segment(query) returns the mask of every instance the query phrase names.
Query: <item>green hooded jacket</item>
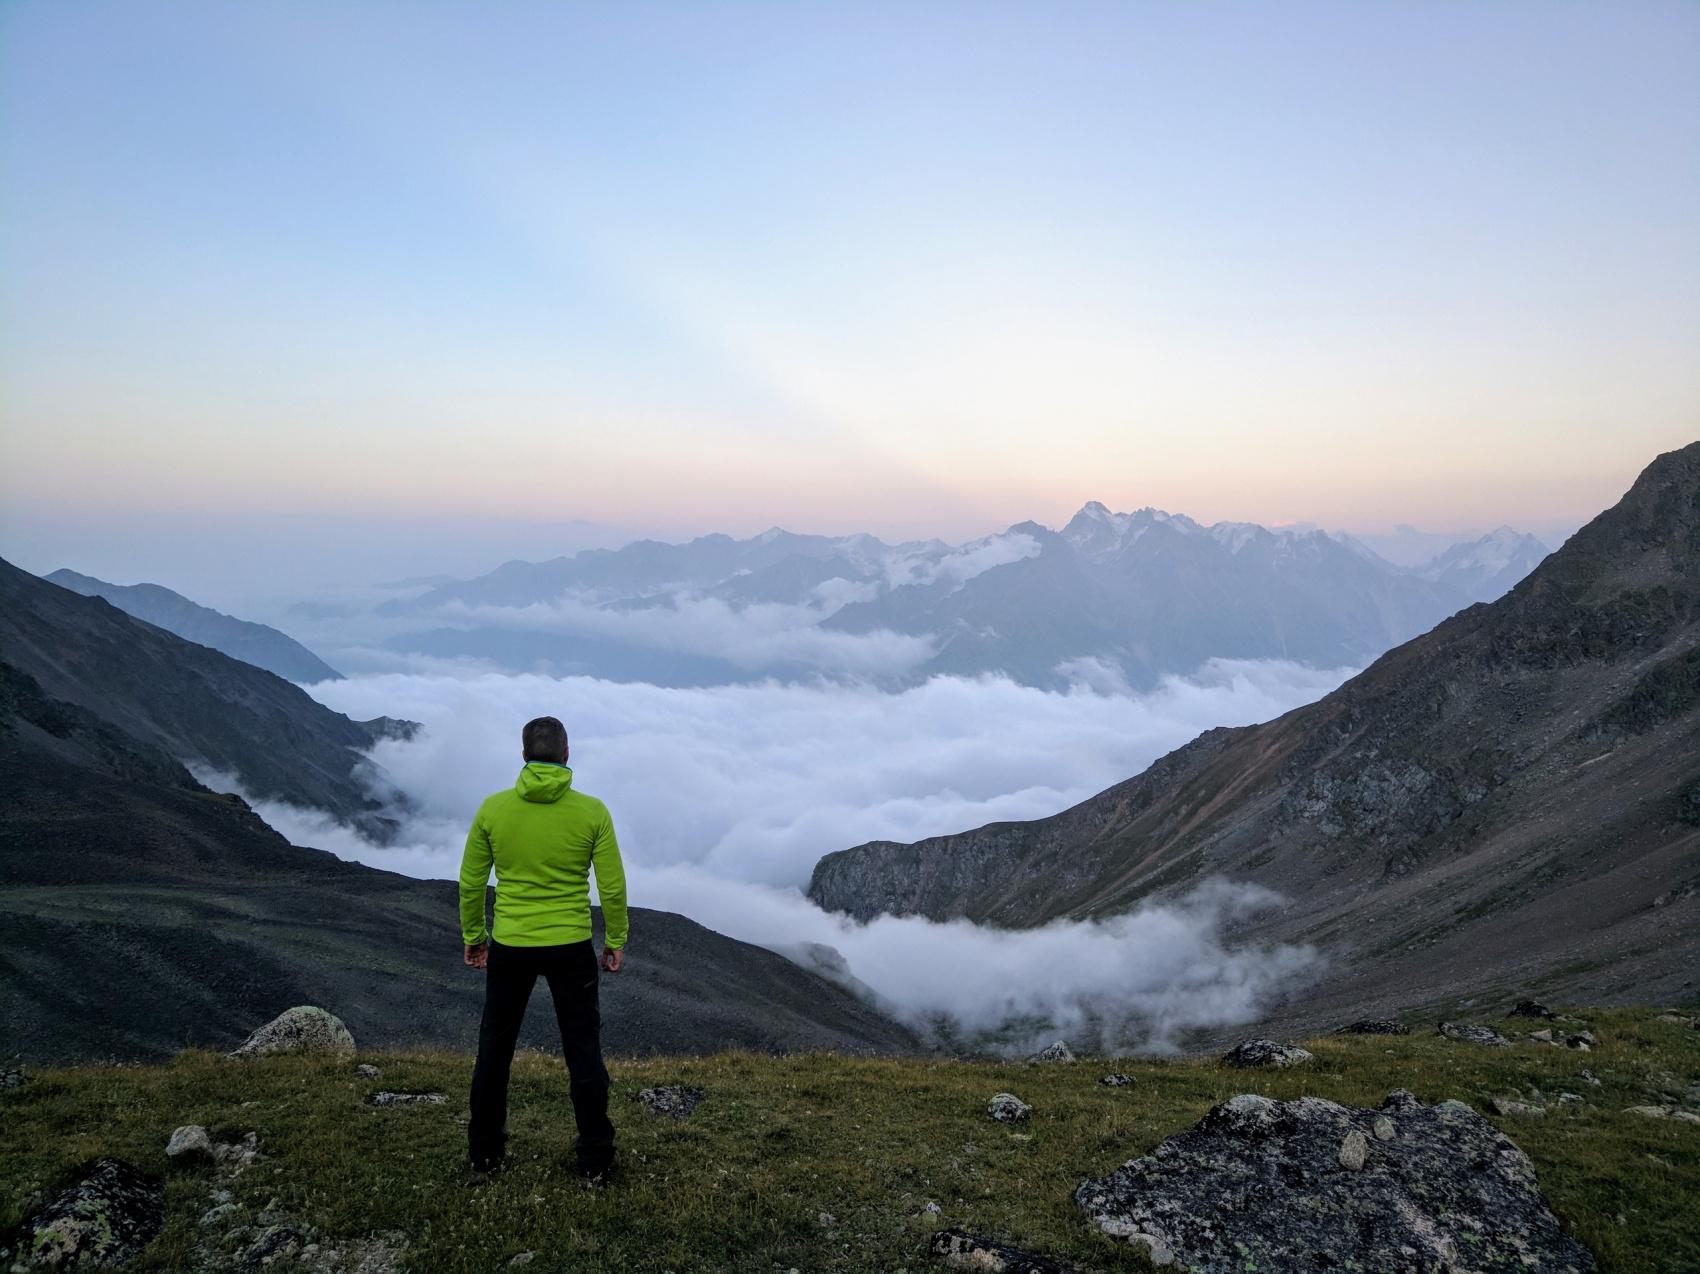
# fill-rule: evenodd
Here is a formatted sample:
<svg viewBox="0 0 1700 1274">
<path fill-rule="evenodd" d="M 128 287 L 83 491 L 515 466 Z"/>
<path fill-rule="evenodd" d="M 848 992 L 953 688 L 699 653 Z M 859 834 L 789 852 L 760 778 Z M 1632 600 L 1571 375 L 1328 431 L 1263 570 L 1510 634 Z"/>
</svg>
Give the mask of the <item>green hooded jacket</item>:
<svg viewBox="0 0 1700 1274">
<path fill-rule="evenodd" d="M 494 940 L 509 946 L 552 946 L 584 941 L 592 936 L 588 879 L 594 868 L 604 918 L 606 946 L 616 949 L 624 947 L 628 933 L 625 877 L 609 812 L 600 800 L 571 789 L 572 771 L 563 765 L 531 761 L 524 766 L 514 787 L 490 796 L 481 805 L 468 833 L 460 875 L 460 910 L 464 942 L 471 947 L 486 941 L 486 892 L 492 865 L 498 878 L 494 922 Z"/>
</svg>

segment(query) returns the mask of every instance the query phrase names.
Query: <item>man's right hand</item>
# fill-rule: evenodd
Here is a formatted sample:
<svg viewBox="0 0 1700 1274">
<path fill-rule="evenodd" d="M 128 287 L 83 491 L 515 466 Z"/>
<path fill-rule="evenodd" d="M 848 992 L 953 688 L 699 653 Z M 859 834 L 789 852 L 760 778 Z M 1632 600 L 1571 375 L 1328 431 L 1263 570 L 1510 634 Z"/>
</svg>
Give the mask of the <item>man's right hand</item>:
<svg viewBox="0 0 1700 1274">
<path fill-rule="evenodd" d="M 477 945 L 468 945 L 464 947 L 464 963 L 468 966 L 478 969 L 486 969 L 488 963 L 489 945 L 487 941 Z"/>
</svg>

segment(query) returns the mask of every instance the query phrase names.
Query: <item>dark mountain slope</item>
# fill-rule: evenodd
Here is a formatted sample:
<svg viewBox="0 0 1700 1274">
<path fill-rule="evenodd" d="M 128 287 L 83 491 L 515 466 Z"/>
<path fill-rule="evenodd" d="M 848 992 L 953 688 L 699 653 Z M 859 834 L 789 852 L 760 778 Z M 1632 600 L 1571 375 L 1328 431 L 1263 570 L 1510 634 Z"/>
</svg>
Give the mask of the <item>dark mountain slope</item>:
<svg viewBox="0 0 1700 1274">
<path fill-rule="evenodd" d="M 406 723 L 358 723 L 319 704 L 298 687 L 273 674 L 130 616 L 98 597 L 85 597 L 0 562 L 0 657 L 33 677 L 50 697 L 77 704 L 130 735 L 185 762 L 236 776 L 255 797 L 326 810 L 381 842 L 395 830 L 367 789 L 378 774 L 361 755 L 386 728 L 406 728 Z"/>
<path fill-rule="evenodd" d="M 1246 928 L 1243 937 L 1315 942 L 1332 955 L 1331 979 L 1310 1001 L 1316 1014 L 1407 1007 L 1478 987 L 1537 989 L 1585 1003 L 1669 998 L 1700 971 L 1700 576 L 1700 443 L 1657 458 L 1618 505 L 1594 520 L 1500 601 L 1472 607 L 1389 654 L 1325 699 L 1261 726 L 1211 731 L 1134 778 L 1048 820 L 1000 824 L 912 845 L 870 844 L 823 858 L 809 890 L 820 905 L 864 917 L 884 911 L 1027 926 L 1055 918 L 1112 915 L 1218 874 L 1278 889 L 1291 903 Z"/>
<path fill-rule="evenodd" d="M 188 640 L 211 648 L 297 683 L 341 679 L 342 675 L 288 635 L 266 625 L 244 621 L 200 605 L 171 590 L 155 584 L 115 585 L 63 568 L 43 578 L 85 596 L 99 596 L 125 612 Z"/>
<path fill-rule="evenodd" d="M 77 706 L 51 700 L 27 676 L 0 664 L 0 921 L 9 936 L 0 953 L 0 1054 L 38 1065 L 109 1057 L 159 1059 L 188 1044 L 232 1048 L 253 1027 L 296 1003 L 320 1003 L 343 1017 L 360 1041 L 375 1047 L 474 1046 L 482 990 L 480 975 L 461 964 L 455 884 L 396 876 L 287 844 L 237 798 L 210 793 L 160 750 L 134 740 Z M 628 967 L 603 985 L 607 1047 L 615 1053 L 706 1052 L 732 1047 L 769 1051 L 911 1051 L 914 1038 L 838 988 L 773 953 L 726 938 L 677 915 L 636 909 Z M 527 1022 L 526 1044 L 549 1048 L 552 1015 L 543 990 Z"/>
</svg>

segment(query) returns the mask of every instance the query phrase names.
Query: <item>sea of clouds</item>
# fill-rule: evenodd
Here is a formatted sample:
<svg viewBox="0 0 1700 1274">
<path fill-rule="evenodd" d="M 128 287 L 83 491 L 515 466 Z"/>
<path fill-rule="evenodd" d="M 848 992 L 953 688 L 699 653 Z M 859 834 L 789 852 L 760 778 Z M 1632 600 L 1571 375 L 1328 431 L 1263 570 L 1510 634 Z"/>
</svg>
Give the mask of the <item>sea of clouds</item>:
<svg viewBox="0 0 1700 1274">
<path fill-rule="evenodd" d="M 939 677 L 897 694 L 851 684 L 744 684 L 681 690 L 587 678 L 452 671 L 361 676 L 309 687 L 322 702 L 359 720 L 388 714 L 424 724 L 414 741 L 382 741 L 371 755 L 412 807 L 395 846 L 378 849 L 320 813 L 261 803 L 259 812 L 294 841 L 414 876 L 454 877 L 469 820 L 483 796 L 511 784 L 520 764 L 519 727 L 534 715 L 556 715 L 571 731 L 575 784 L 608 803 L 622 844 L 632 904 L 679 912 L 725 934 L 797 955 L 817 943 L 842 953 L 851 978 L 890 1011 L 915 1023 L 969 1032 L 1006 1032 L 1015 1047 L 1049 1031 L 1092 1037 L 1100 1047 L 1161 1047 L 1179 1029 L 1249 1021 L 1273 997 L 1314 971 L 1314 954 L 1304 949 L 1229 951 L 1219 937 L 1226 920 L 1275 901 L 1261 891 L 1216 881 L 1187 899 L 1100 922 L 1060 922 L 1026 932 L 885 916 L 865 926 L 820 911 L 801 894 L 820 855 L 875 839 L 903 841 L 1057 812 L 1137 772 L 1207 728 L 1266 720 L 1332 690 L 1350 670 L 1320 671 L 1282 662 L 1215 661 L 1190 678 L 1169 678 L 1148 694 L 1131 694 L 1088 674 L 1067 692 L 1044 691 L 997 678 Z"/>
</svg>

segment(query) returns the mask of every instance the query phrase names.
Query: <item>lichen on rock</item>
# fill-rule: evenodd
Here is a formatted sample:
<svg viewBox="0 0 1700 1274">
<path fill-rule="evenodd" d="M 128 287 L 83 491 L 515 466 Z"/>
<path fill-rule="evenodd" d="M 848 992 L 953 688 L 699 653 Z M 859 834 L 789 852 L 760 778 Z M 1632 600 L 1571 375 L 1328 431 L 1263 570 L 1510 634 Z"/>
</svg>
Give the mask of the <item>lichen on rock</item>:
<svg viewBox="0 0 1700 1274">
<path fill-rule="evenodd" d="M 1596 1268 L 1589 1250 L 1563 1233 L 1538 1193 L 1531 1161 L 1509 1139 L 1461 1102 L 1425 1106 L 1402 1089 L 1391 1094 L 1379 1110 L 1352 1108 L 1311 1096 L 1283 1102 L 1248 1093 L 1214 1108 L 1192 1129 L 1168 1138 L 1151 1154 L 1100 1178 L 1086 1180 L 1075 1192 L 1076 1203 L 1099 1231 L 1144 1246 L 1155 1263 L 1205 1274 L 1361 1269 L 1396 1274 L 1468 1269 L 1486 1274 L 1537 1269 L 1554 1274 L 1581 1274 Z"/>
<path fill-rule="evenodd" d="M 158 1233 L 163 1222 L 164 1204 L 161 1186 L 123 1160 L 107 1159 L 98 1162 L 88 1175 L 19 1227 L 12 1250 L 0 1252 L 10 1270 L 112 1268 L 135 1257 Z"/>
<path fill-rule="evenodd" d="M 1023 1122 L 1031 1112 L 1031 1107 L 1011 1093 L 997 1093 L 988 1102 L 988 1112 L 993 1119 L 1006 1123 Z"/>
<path fill-rule="evenodd" d="M 244 1043 L 228 1054 L 228 1058 L 245 1058 L 292 1050 L 323 1050 L 352 1055 L 356 1050 L 355 1040 L 342 1021 L 324 1009 L 314 1006 L 300 1006 L 290 1009 L 254 1031 Z"/>
<path fill-rule="evenodd" d="M 1501 1035 L 1490 1028 L 1476 1024 L 1443 1021 L 1438 1024 L 1437 1031 L 1443 1037 L 1490 1047 L 1509 1047 L 1510 1043 Z"/>
</svg>

